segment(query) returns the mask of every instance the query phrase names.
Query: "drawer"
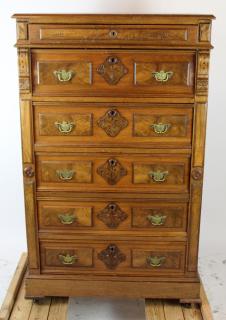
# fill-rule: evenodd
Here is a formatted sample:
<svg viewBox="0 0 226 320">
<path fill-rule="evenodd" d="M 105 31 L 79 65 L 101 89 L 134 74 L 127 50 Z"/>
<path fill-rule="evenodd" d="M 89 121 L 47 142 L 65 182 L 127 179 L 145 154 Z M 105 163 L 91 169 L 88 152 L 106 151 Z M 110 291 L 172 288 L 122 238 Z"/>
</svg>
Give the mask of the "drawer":
<svg viewBox="0 0 226 320">
<path fill-rule="evenodd" d="M 185 232 L 187 224 L 187 214 L 188 208 L 186 202 L 167 202 L 167 200 L 146 202 L 142 199 L 139 203 L 124 201 L 111 201 L 110 199 L 107 201 L 90 200 L 84 201 L 38 201 L 38 214 L 39 230 L 49 232 L 57 232 L 61 231 L 65 233 L 87 231 L 101 231 L 105 230 L 112 231 L 129 231 L 133 232 L 146 230 L 144 231 L 151 234 L 162 231 L 161 235 L 164 236 L 165 232 Z"/>
<path fill-rule="evenodd" d="M 40 154 L 36 157 L 37 169 L 37 186 L 39 191 L 46 191 L 57 190 L 62 191 L 67 190 L 84 192 L 89 191 L 106 191 L 129 192 L 167 192 L 171 193 L 178 192 L 188 192 L 189 181 L 190 155 L 168 155 L 134 154 L 115 155 L 95 154 L 79 155 L 81 154 L 65 155 L 44 155 Z"/>
<path fill-rule="evenodd" d="M 83 273 L 102 274 L 130 274 L 143 275 L 184 274 L 184 269 L 186 248 L 185 243 L 142 242 L 134 241 L 127 242 L 114 240 L 110 243 L 106 241 L 92 241 L 92 243 L 76 242 L 70 241 L 66 242 L 53 242 L 44 240 L 40 242 L 41 252 L 41 267 L 42 273 L 66 274 Z"/>
<path fill-rule="evenodd" d="M 90 45 L 103 43 L 110 44 L 135 44 L 140 43 L 141 45 L 148 44 L 152 44 L 158 42 L 158 44 L 184 44 L 197 43 L 198 31 L 198 27 L 190 25 L 178 26 L 180 25 L 153 25 L 155 26 L 147 25 L 112 25 L 108 26 L 98 25 L 93 26 L 93 25 L 68 25 L 54 24 L 50 25 L 42 24 L 30 24 L 29 27 L 30 43 L 50 43 L 55 44 L 57 43 L 90 44 Z"/>
<path fill-rule="evenodd" d="M 66 95 L 79 96 L 135 96 L 139 94 L 145 95 L 178 96 L 178 95 L 193 96 L 194 92 L 195 52 L 165 51 L 117 50 L 43 50 L 32 50 L 33 90 L 34 95 L 62 96 Z"/>
<path fill-rule="evenodd" d="M 146 145 L 163 146 L 174 146 L 178 147 L 191 146 L 193 110 L 193 105 L 178 105 L 180 106 L 171 105 L 165 106 L 161 105 L 157 106 L 152 104 L 104 104 L 100 103 L 88 104 L 76 103 L 78 104 L 34 105 L 35 119 L 35 140 L 37 144 L 50 145 L 60 144 L 65 146 L 73 144 L 78 145 L 125 145 L 148 146 Z"/>
</svg>

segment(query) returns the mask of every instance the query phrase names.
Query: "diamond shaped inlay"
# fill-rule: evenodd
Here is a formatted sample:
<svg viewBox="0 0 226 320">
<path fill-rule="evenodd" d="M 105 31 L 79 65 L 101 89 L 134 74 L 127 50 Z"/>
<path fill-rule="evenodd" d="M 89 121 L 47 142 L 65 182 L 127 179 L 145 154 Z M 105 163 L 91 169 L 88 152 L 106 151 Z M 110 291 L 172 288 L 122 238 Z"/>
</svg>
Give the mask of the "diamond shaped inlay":
<svg viewBox="0 0 226 320">
<path fill-rule="evenodd" d="M 108 136 L 113 137 L 117 136 L 121 130 L 127 127 L 128 123 L 127 119 L 123 117 L 117 109 L 109 109 L 97 122 L 97 124 L 105 131 Z"/>
<path fill-rule="evenodd" d="M 118 227 L 120 223 L 127 219 L 128 215 L 124 212 L 121 209 L 116 203 L 109 203 L 106 207 L 97 214 L 98 219 L 99 219 L 107 225 L 108 227 L 113 229 Z"/>
<path fill-rule="evenodd" d="M 99 253 L 98 254 L 98 259 L 100 259 L 105 264 L 107 268 L 111 269 L 115 269 L 118 265 L 120 263 L 126 260 L 126 255 L 120 251 L 118 247 L 114 244 L 110 244 L 107 248 Z"/>
<path fill-rule="evenodd" d="M 107 57 L 104 63 L 100 65 L 97 69 L 97 71 L 105 80 L 108 84 L 112 85 L 116 85 L 124 75 L 128 73 L 128 69 L 125 67 L 118 57 L 114 56 L 111 56 Z"/>
<path fill-rule="evenodd" d="M 123 176 L 127 175 L 127 171 L 120 163 L 117 159 L 108 159 L 106 162 L 99 167 L 97 169 L 97 173 L 105 179 L 108 184 L 113 185 L 117 183 Z"/>
</svg>

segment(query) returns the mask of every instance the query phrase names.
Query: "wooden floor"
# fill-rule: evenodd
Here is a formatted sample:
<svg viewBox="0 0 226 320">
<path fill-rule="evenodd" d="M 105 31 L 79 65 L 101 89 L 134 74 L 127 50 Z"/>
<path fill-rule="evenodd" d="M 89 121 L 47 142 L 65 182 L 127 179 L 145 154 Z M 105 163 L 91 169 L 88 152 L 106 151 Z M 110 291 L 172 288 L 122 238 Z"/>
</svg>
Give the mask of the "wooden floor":
<svg viewBox="0 0 226 320">
<path fill-rule="evenodd" d="M 43 299 L 41 304 L 34 303 L 32 300 L 24 299 L 24 295 L 25 291 L 23 278 L 26 270 L 27 260 L 27 256 L 24 252 L 22 255 L 11 283 L 0 311 L 0 320 L 67 320 L 68 302 L 68 298 L 47 298 Z M 201 296 L 202 306 L 192 305 L 189 308 L 172 301 L 151 300 L 147 299 L 145 302 L 145 306 L 146 320 L 213 320 L 208 302 L 204 291 L 202 287 Z"/>
</svg>

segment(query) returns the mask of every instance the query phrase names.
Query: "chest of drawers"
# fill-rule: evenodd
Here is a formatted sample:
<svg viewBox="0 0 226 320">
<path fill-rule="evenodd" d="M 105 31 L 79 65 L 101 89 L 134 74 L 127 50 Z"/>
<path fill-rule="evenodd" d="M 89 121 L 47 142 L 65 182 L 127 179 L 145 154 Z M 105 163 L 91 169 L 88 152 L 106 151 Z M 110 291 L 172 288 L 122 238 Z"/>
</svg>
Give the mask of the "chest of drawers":
<svg viewBox="0 0 226 320">
<path fill-rule="evenodd" d="M 29 264 L 26 279 L 26 297 L 59 296 L 102 296 L 160 298 L 179 299 L 183 301 L 198 301 L 200 284 L 197 268 L 200 216 L 203 176 L 209 65 L 211 23 L 214 16 L 204 15 L 39 15 L 19 14 L 14 16 L 17 21 L 17 45 L 18 50 L 24 185 Z"/>
</svg>

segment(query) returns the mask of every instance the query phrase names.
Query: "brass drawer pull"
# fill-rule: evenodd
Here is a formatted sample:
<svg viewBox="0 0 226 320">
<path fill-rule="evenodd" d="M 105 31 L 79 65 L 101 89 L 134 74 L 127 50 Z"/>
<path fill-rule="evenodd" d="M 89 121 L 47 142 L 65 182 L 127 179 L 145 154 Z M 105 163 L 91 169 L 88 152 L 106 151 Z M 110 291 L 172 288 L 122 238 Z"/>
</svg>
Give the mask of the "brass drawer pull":
<svg viewBox="0 0 226 320">
<path fill-rule="evenodd" d="M 171 126 L 171 124 L 157 123 L 153 124 L 151 126 L 156 134 L 162 134 L 167 133 L 167 132 Z"/>
<path fill-rule="evenodd" d="M 72 180 L 73 177 L 75 172 L 73 171 L 75 170 L 69 170 L 66 169 L 62 170 L 58 170 L 56 171 L 57 175 L 58 176 L 60 180 Z"/>
<path fill-rule="evenodd" d="M 76 264 L 74 263 L 78 261 L 78 257 L 75 255 L 71 256 L 70 254 L 62 255 L 60 254 L 58 257 L 62 264 L 67 265 L 71 265 Z"/>
<path fill-rule="evenodd" d="M 154 77 L 156 81 L 161 82 L 166 82 L 173 76 L 173 72 L 171 71 L 166 71 L 162 70 L 157 72 L 152 72 L 152 76 Z"/>
<path fill-rule="evenodd" d="M 60 122 L 56 121 L 55 124 L 55 125 L 61 134 L 62 133 L 67 134 L 71 132 L 72 132 L 72 131 L 74 127 L 75 126 L 73 122 L 65 121 Z"/>
<path fill-rule="evenodd" d="M 61 223 L 65 225 L 69 225 L 74 223 L 76 219 L 75 215 L 73 214 L 67 213 L 69 214 L 59 214 L 58 217 Z"/>
<path fill-rule="evenodd" d="M 154 215 L 149 215 L 148 214 L 147 219 L 152 225 L 157 226 L 159 226 L 164 225 L 165 221 L 167 217 L 168 216 L 158 215 L 160 214 L 156 214 Z"/>
<path fill-rule="evenodd" d="M 168 171 L 162 171 L 158 170 L 156 171 L 150 172 L 149 175 L 155 183 L 156 182 L 162 182 L 166 181 L 166 179 L 169 173 Z"/>
<path fill-rule="evenodd" d="M 148 256 L 147 258 L 147 262 L 150 266 L 155 267 L 161 267 L 164 262 L 165 262 L 166 258 L 164 257 L 152 256 Z"/>
<path fill-rule="evenodd" d="M 69 82 L 75 74 L 74 71 L 71 70 L 67 71 L 64 69 L 60 70 L 56 70 L 53 72 L 55 76 L 58 80 L 58 81 L 63 82 Z"/>
</svg>

